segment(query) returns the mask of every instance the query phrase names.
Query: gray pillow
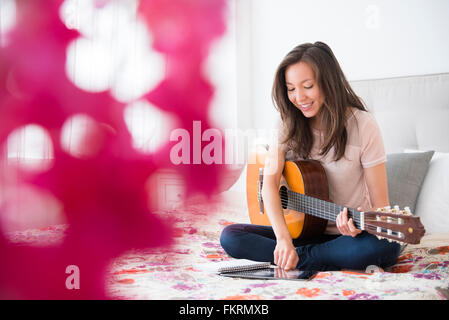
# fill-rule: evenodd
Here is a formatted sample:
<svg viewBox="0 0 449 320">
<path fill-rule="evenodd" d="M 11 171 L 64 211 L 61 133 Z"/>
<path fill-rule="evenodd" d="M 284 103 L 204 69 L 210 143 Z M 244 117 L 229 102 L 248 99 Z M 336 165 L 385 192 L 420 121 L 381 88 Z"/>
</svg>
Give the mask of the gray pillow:
<svg viewBox="0 0 449 320">
<path fill-rule="evenodd" d="M 435 151 L 426 151 L 428 152 L 408 153 L 404 153 L 388 154 L 387 157 L 386 167 L 388 183 L 390 205 L 398 205 L 402 209 L 407 206 L 410 207 L 412 213 L 414 213 L 416 201 L 420 190 L 428 169 L 430 161 Z"/>
</svg>

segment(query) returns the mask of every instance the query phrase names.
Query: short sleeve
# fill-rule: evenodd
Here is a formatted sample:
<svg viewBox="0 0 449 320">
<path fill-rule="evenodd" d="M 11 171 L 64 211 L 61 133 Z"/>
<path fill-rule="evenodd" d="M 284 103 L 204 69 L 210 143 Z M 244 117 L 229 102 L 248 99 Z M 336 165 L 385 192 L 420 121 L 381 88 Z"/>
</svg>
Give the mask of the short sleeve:
<svg viewBox="0 0 449 320">
<path fill-rule="evenodd" d="M 284 140 L 287 135 L 287 133 L 284 125 L 281 119 L 279 118 L 277 122 L 276 128 L 277 130 L 277 143 L 280 148 L 281 146 L 282 151 L 286 153 L 289 149 L 286 143 L 284 143 Z"/>
<path fill-rule="evenodd" d="M 379 127 L 373 115 L 367 112 L 366 113 L 366 117 L 363 122 L 359 129 L 361 130 L 360 134 L 361 140 L 361 163 L 363 168 L 368 168 L 373 167 L 379 164 L 386 162 L 386 158 L 384 144 L 381 132 Z"/>
</svg>

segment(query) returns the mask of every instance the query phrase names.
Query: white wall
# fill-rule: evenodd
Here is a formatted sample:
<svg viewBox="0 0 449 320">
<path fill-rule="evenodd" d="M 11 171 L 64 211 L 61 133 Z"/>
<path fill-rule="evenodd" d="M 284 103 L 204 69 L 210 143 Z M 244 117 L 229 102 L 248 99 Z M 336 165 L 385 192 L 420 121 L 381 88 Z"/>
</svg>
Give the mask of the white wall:
<svg viewBox="0 0 449 320">
<path fill-rule="evenodd" d="M 205 69 L 216 89 L 211 110 L 211 118 L 214 124 L 224 129 L 263 130 L 269 131 L 274 126 L 278 116 L 271 102 L 271 88 L 274 72 L 282 57 L 295 46 L 304 42 L 324 41 L 331 46 L 349 80 L 391 77 L 418 74 L 449 72 L 449 40 L 447 36 L 449 28 L 449 0 L 229 0 L 228 29 L 224 37 L 218 40 L 212 48 Z M 0 33 L 11 27 L 13 20 L 9 19 L 14 13 L 14 0 L 0 0 Z M 88 15 L 82 1 L 65 0 L 81 10 L 73 22 L 83 22 Z M 117 12 L 131 6 L 134 1 L 124 0 L 117 0 Z M 138 83 L 141 74 L 133 76 Z M 93 20 L 98 24 L 104 20 Z M 77 10 L 69 10 L 73 14 Z M 128 58 L 134 57 L 129 53 Z"/>
<path fill-rule="evenodd" d="M 273 76 L 277 65 L 287 52 L 300 43 L 320 41 L 326 42 L 333 50 L 349 80 L 369 79 L 422 74 L 449 72 L 449 0 L 316 0 L 312 1 L 298 0 L 240 0 L 241 4 L 236 8 L 246 12 L 237 15 L 237 33 L 246 40 L 240 42 L 240 54 L 237 59 L 248 62 L 251 75 L 249 79 L 250 83 L 238 87 L 239 102 L 246 101 L 245 105 L 239 105 L 239 109 L 243 109 L 239 123 L 246 127 L 259 128 L 272 127 L 276 113 L 272 105 L 270 94 Z"/>
<path fill-rule="evenodd" d="M 324 41 L 332 48 L 346 75 L 349 80 L 371 79 L 423 74 L 449 72 L 449 0 L 278 0 L 236 0 L 237 94 L 237 122 L 240 129 L 271 130 L 279 117 L 271 102 L 271 87 L 275 70 L 280 61 L 294 46 L 306 42 Z M 231 190 L 245 191 L 245 171 Z"/>
</svg>

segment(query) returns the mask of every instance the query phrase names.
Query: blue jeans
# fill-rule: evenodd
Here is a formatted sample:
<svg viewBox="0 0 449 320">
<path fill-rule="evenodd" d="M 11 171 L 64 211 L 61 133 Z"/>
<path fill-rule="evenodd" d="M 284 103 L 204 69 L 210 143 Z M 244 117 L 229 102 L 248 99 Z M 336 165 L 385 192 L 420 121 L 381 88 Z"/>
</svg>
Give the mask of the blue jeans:
<svg viewBox="0 0 449 320">
<path fill-rule="evenodd" d="M 296 268 L 302 270 L 310 270 L 325 271 L 346 269 L 365 270 L 367 266 L 374 265 L 385 268 L 395 264 L 400 252 L 400 245 L 395 242 L 391 243 L 384 239 L 380 240 L 375 236 L 364 231 L 355 237 L 339 235 L 322 235 L 309 240 L 293 239 L 293 243 L 298 254 L 299 260 Z M 248 224 L 234 224 L 226 227 L 222 232 L 220 239 L 221 245 L 228 255 L 235 258 L 248 259 L 256 261 L 269 261 L 274 264 L 274 258 L 273 254 L 276 244 L 276 239 L 272 227 Z"/>
</svg>

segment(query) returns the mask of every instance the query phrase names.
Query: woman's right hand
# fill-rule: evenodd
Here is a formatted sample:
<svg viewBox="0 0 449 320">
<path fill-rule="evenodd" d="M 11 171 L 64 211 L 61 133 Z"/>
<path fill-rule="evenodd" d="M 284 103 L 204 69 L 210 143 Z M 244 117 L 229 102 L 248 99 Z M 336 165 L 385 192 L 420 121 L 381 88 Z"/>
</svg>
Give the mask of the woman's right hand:
<svg viewBox="0 0 449 320">
<path fill-rule="evenodd" d="M 291 239 L 281 239 L 283 240 L 278 240 L 274 251 L 274 263 L 279 267 L 285 270 L 295 269 L 299 260 L 299 258 L 295 248 L 292 243 Z"/>
</svg>

